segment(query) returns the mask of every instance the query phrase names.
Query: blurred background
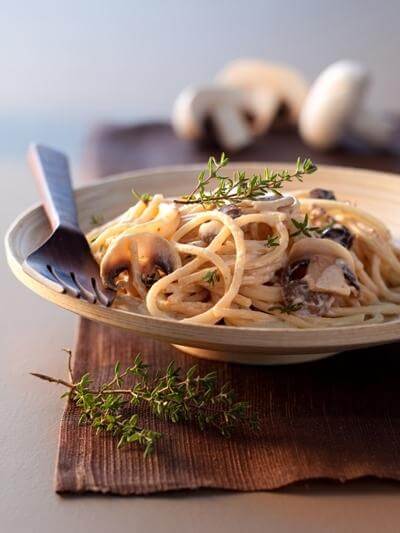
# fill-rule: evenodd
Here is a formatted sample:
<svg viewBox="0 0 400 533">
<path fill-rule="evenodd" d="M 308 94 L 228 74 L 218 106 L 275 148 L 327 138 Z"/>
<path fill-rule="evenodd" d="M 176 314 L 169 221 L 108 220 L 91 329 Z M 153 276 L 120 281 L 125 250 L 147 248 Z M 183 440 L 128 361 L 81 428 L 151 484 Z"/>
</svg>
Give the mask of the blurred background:
<svg viewBox="0 0 400 533">
<path fill-rule="evenodd" d="M 89 127 L 94 123 L 114 121 L 129 124 L 137 120 L 168 117 L 175 97 L 185 85 L 209 81 L 226 62 L 241 56 L 258 57 L 295 66 L 311 81 L 329 63 L 342 58 L 356 59 L 370 68 L 374 77 L 369 99 L 374 108 L 399 109 L 400 72 L 398 65 L 400 46 L 400 3 L 395 0 L 378 1 L 374 0 L 304 0 L 300 2 L 276 0 L 107 0 L 37 0 L 33 2 L 17 0 L 0 0 L 0 61 L 2 75 L 0 81 L 0 162 L 2 169 L 24 164 L 24 154 L 28 142 L 34 139 L 61 147 L 71 154 L 76 166 L 79 160 L 81 146 Z"/>
</svg>

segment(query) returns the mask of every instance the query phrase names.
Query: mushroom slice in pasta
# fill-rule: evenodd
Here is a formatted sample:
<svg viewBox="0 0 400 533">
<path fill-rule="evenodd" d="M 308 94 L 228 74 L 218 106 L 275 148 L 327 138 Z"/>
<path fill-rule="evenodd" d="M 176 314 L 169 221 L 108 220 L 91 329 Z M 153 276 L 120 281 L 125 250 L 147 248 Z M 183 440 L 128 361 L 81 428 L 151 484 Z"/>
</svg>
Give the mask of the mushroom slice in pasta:
<svg viewBox="0 0 400 533">
<path fill-rule="evenodd" d="M 117 288 L 116 279 L 122 272 L 127 272 L 129 277 L 129 286 L 137 291 L 139 295 L 144 296 L 148 288 L 160 278 L 164 275 L 169 274 L 181 266 L 181 260 L 179 254 L 173 244 L 159 235 L 153 233 L 146 232 L 123 236 L 115 240 L 110 246 L 101 262 L 100 269 L 103 282 L 106 286 L 115 289 Z"/>
<path fill-rule="evenodd" d="M 316 255 L 330 256 L 337 259 L 341 259 L 354 271 L 355 267 L 353 258 L 350 252 L 345 248 L 336 242 L 330 239 L 308 238 L 308 237 L 299 240 L 293 244 L 290 250 L 288 258 L 289 259 L 289 263 L 300 259 L 311 258 Z"/>
<path fill-rule="evenodd" d="M 296 207 L 298 203 L 297 199 L 293 196 L 289 194 L 283 195 L 273 194 L 268 194 L 253 201 L 252 204 L 254 208 L 261 212 L 282 211 L 287 210 L 285 209 Z"/>
<path fill-rule="evenodd" d="M 353 258 L 346 248 L 333 241 L 314 238 L 304 238 L 294 244 L 289 254 L 287 267 L 283 271 L 282 281 L 284 298 L 286 303 L 292 305 L 301 305 L 303 312 L 321 315 L 325 314 L 333 303 L 336 297 L 350 297 L 359 294 L 359 286 L 355 273 L 355 267 Z"/>
<path fill-rule="evenodd" d="M 216 220 L 211 220 L 201 224 L 199 228 L 199 237 L 204 243 L 209 244 L 213 240 L 223 227 L 223 225 L 220 221 Z"/>
</svg>

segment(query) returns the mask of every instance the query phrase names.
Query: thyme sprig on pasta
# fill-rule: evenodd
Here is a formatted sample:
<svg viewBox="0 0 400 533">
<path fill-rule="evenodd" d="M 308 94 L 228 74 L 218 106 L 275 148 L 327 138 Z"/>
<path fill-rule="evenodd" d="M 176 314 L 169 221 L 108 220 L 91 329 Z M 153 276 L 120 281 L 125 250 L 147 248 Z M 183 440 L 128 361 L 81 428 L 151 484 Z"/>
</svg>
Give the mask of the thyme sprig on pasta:
<svg viewBox="0 0 400 533">
<path fill-rule="evenodd" d="M 280 244 L 280 239 L 279 235 L 274 235 L 269 237 L 268 237 L 266 241 L 265 246 L 269 248 L 278 247 Z"/>
<path fill-rule="evenodd" d="M 217 270 L 208 270 L 204 275 L 202 279 L 211 285 L 214 286 L 216 282 L 220 281 L 220 276 Z"/>
<path fill-rule="evenodd" d="M 320 235 L 326 230 L 330 228 L 335 223 L 333 222 L 324 226 L 313 226 L 309 225 L 309 219 L 308 214 L 305 214 L 303 221 L 301 221 L 291 218 L 291 221 L 297 230 L 291 233 L 290 232 L 290 237 L 294 237 L 302 234 L 307 237 L 312 237 L 316 235 Z"/>
<path fill-rule="evenodd" d="M 151 201 L 153 197 L 151 194 L 147 193 L 143 193 L 141 194 L 137 192 L 133 187 L 131 191 L 131 192 L 133 196 L 137 201 L 141 201 L 146 204 L 147 204 Z"/>
<path fill-rule="evenodd" d="M 312 174 L 318 169 L 310 159 L 297 159 L 295 171 L 291 172 L 287 170 L 276 171 L 266 168 L 263 173 L 247 175 L 245 171 L 236 171 L 232 177 L 222 175 L 221 170 L 228 164 L 229 160 L 223 152 L 219 161 L 214 157 L 209 158 L 207 169 L 200 172 L 197 178 L 197 184 L 191 193 L 175 201 L 181 204 L 201 204 L 205 206 L 220 206 L 227 203 L 239 203 L 244 200 L 258 200 L 272 193 L 281 196 L 280 189 L 287 183 L 295 180 L 302 181 L 304 175 Z"/>
<path fill-rule="evenodd" d="M 273 311 L 278 311 L 282 314 L 289 314 L 294 313 L 302 309 L 303 305 L 302 303 L 294 303 L 296 304 L 277 305 L 271 306 L 268 310 L 272 312 Z"/>
<path fill-rule="evenodd" d="M 141 407 L 146 404 L 156 416 L 172 423 L 187 422 L 194 422 L 203 430 L 207 427 L 215 427 L 223 436 L 229 436 L 234 429 L 243 424 L 255 429 L 259 426 L 257 417 L 250 414 L 250 403 L 236 400 L 235 393 L 228 383 L 218 388 L 216 371 L 201 376 L 196 365 L 185 372 L 172 361 L 163 374 L 150 375 L 149 368 L 138 354 L 133 360 L 132 364 L 122 371 L 119 362 L 115 364 L 113 376 L 111 380 L 93 389 L 93 381 L 89 373 L 84 374 L 77 382 L 73 379 L 71 361 L 71 351 L 67 350 L 69 377 L 69 381 L 34 372 L 33 376 L 46 381 L 62 385 L 68 389 L 62 396 L 71 399 L 81 411 L 79 424 L 87 424 L 97 431 L 109 433 L 118 439 L 118 446 L 135 443 L 143 447 L 145 456 L 152 452 L 156 443 L 162 436 L 160 432 L 144 427 L 140 422 Z M 134 380 L 134 385 L 126 383 L 127 379 Z"/>
</svg>

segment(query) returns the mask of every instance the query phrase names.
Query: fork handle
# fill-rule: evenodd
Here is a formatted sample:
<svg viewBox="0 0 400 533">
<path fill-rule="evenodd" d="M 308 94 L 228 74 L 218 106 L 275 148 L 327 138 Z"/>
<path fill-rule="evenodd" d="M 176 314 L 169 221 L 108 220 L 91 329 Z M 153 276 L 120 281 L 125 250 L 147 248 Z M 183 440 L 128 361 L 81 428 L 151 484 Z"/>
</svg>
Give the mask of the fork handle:
<svg viewBox="0 0 400 533">
<path fill-rule="evenodd" d="M 72 188 L 68 159 L 64 154 L 46 146 L 34 144 L 30 146 L 28 153 L 28 162 L 37 182 L 45 210 L 51 224 L 53 231 L 60 226 L 79 229 L 75 200 Z"/>
</svg>

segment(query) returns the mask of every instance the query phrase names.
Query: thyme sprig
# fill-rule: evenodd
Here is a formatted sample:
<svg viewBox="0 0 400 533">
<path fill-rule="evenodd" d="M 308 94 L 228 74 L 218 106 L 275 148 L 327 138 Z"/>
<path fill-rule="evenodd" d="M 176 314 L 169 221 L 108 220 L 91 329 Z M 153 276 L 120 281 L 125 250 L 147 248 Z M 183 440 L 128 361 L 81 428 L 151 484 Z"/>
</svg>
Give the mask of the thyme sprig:
<svg viewBox="0 0 400 533">
<path fill-rule="evenodd" d="M 73 379 L 71 363 L 71 352 L 69 351 L 68 363 L 69 381 L 38 373 L 32 373 L 33 376 L 46 381 L 62 385 L 68 389 L 61 397 L 68 396 L 81 410 L 79 424 L 88 424 L 98 432 L 107 432 L 118 438 L 118 446 L 135 443 L 143 447 L 145 457 L 153 451 L 156 443 L 162 436 L 160 432 L 142 426 L 140 422 L 140 407 L 147 404 L 153 413 L 164 420 L 174 423 L 193 421 L 203 430 L 207 427 L 214 427 L 223 435 L 228 436 L 237 426 L 248 423 L 254 429 L 258 424 L 257 418 L 251 416 L 249 403 L 236 400 L 234 391 L 228 383 L 218 388 L 216 371 L 201 376 L 196 365 L 185 372 L 172 361 L 168 366 L 163 375 L 157 374 L 153 376 L 139 354 L 134 359 L 131 365 L 122 371 L 118 361 L 115 366 L 113 378 L 95 389 L 90 374 L 86 373 L 77 382 Z"/>
<path fill-rule="evenodd" d="M 303 221 L 301 221 L 291 218 L 291 222 L 295 227 L 297 231 L 290 233 L 290 237 L 294 237 L 302 234 L 307 237 L 314 237 L 316 233 L 316 235 L 321 235 L 324 231 L 332 226 L 333 222 L 324 226 L 309 226 L 309 219 L 308 214 L 305 214 Z"/>
<path fill-rule="evenodd" d="M 280 189 L 287 183 L 295 180 L 302 181 L 304 175 L 311 174 L 318 169 L 310 159 L 297 159 L 295 172 L 291 172 L 287 170 L 276 171 L 266 168 L 263 173 L 247 176 L 246 171 L 236 171 L 232 177 L 222 175 L 221 170 L 228 164 L 229 160 L 223 152 L 219 161 L 214 157 L 209 158 L 207 168 L 199 173 L 196 186 L 191 193 L 175 201 L 181 204 L 201 204 L 206 207 L 211 205 L 220 206 L 226 203 L 239 203 L 244 200 L 255 200 L 260 199 L 272 193 L 281 196 Z"/>
</svg>

